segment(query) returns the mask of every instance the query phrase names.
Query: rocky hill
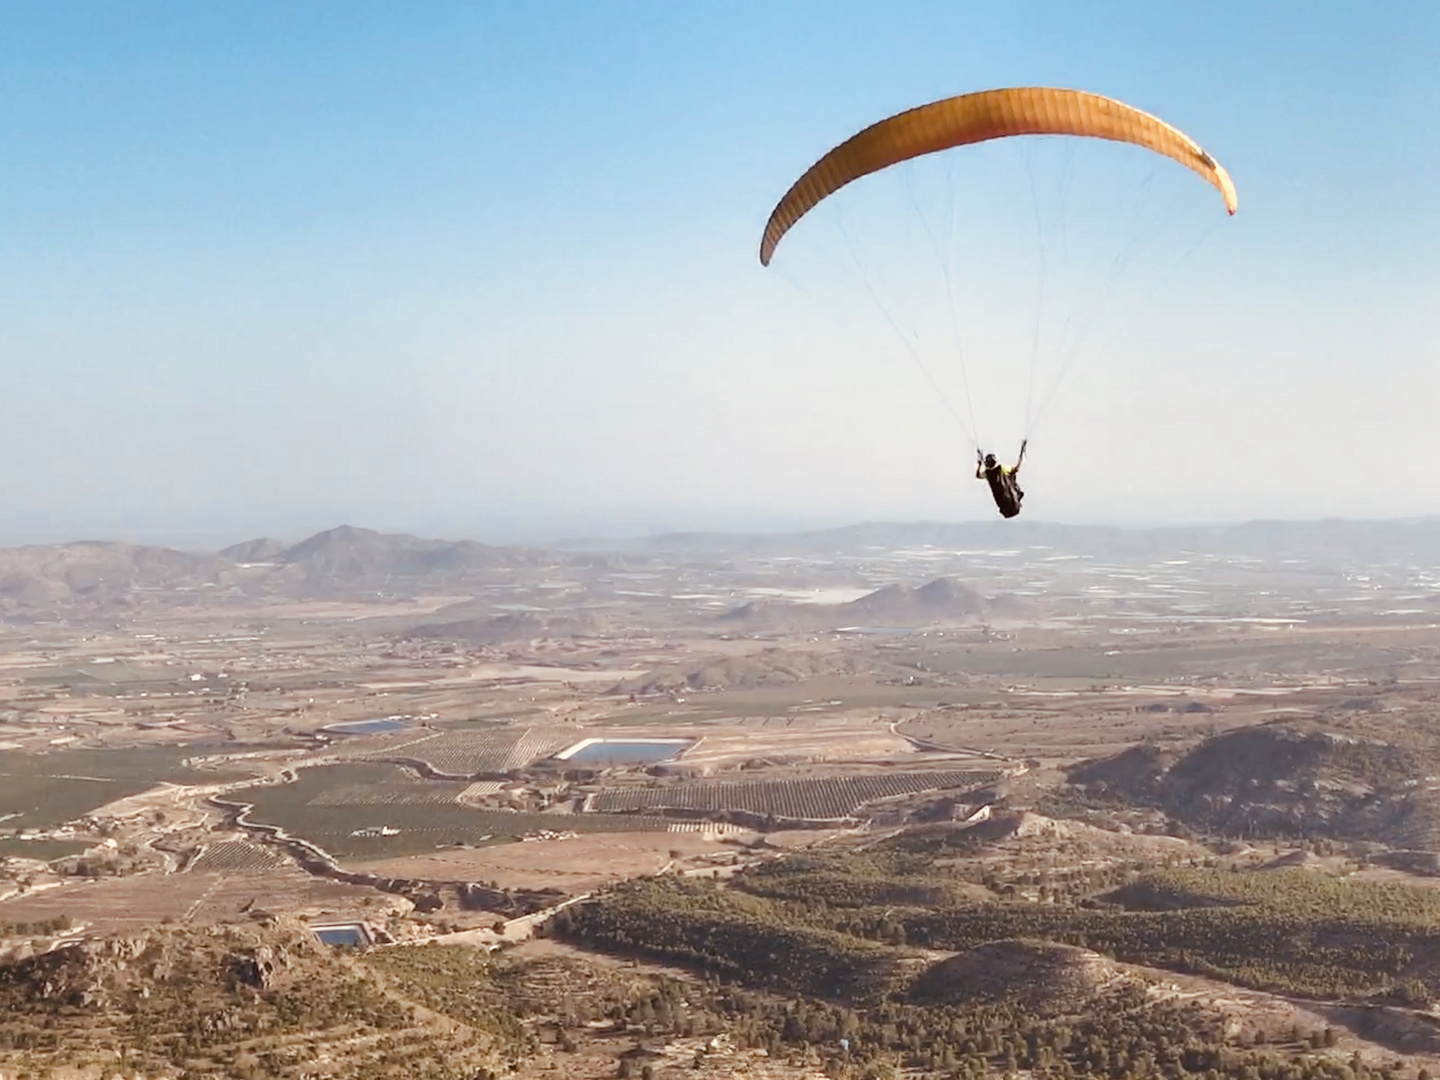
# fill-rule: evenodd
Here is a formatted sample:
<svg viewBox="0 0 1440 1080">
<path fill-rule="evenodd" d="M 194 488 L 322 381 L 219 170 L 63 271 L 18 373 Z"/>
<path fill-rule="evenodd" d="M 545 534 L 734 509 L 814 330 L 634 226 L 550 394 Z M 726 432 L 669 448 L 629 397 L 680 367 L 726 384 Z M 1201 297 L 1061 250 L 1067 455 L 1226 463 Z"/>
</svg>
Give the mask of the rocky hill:
<svg viewBox="0 0 1440 1080">
<path fill-rule="evenodd" d="M 497 548 L 469 541 L 430 540 L 402 534 L 390 534 L 349 526 L 341 526 L 315 535 L 269 556 L 268 562 L 300 571 L 310 585 L 327 588 L 368 583 L 381 583 L 400 578 L 451 578 L 471 572 L 528 561 L 519 549 Z M 261 541 L 241 546 L 240 551 L 252 552 Z M 234 558 L 238 549 L 223 550 L 220 555 Z"/>
<path fill-rule="evenodd" d="M 198 585 L 215 579 L 228 560 L 223 557 L 193 554 L 164 548 L 105 542 L 83 542 L 79 543 L 0 549 L 0 603 L 4 608 L 37 607 L 76 601 L 100 604 L 121 600 L 136 589 Z"/>
<path fill-rule="evenodd" d="M 937 578 L 917 588 L 894 583 L 844 604 L 812 604 L 773 602 L 751 602 L 733 609 L 720 617 L 721 624 L 745 630 L 813 630 L 865 626 L 912 627 L 974 622 L 982 619 L 1020 616 L 1026 610 L 1021 602 L 1010 596 L 987 597 L 963 584 L 947 578 Z"/>
<path fill-rule="evenodd" d="M 290 545 L 266 538 L 249 541 L 209 555 L 128 543 L 90 542 L 0 549 L 0 613 L 16 616 L 56 609 L 123 610 L 140 602 L 193 603 L 201 589 L 207 600 L 232 596 L 299 598 L 411 593 L 455 587 L 500 568 L 533 565 L 546 557 L 523 549 L 492 547 L 468 541 L 430 540 L 343 526 Z"/>
<path fill-rule="evenodd" d="M 1072 767 L 1067 773 L 1070 782 L 1086 789 L 1095 796 L 1112 796 L 1148 802 L 1160 800 L 1160 783 L 1168 770 L 1181 755 L 1177 752 L 1148 742 L 1130 747 L 1119 753 L 1105 758 L 1084 761 Z"/>
<path fill-rule="evenodd" d="M 944 619 L 969 617 L 987 611 L 990 605 L 988 600 L 973 589 L 946 578 L 938 578 L 916 589 L 897 584 L 890 585 L 841 606 L 846 613 L 863 619 L 908 620 L 934 618 Z"/>
<path fill-rule="evenodd" d="M 1440 796 L 1428 778 L 1434 770 L 1437 750 L 1413 738 L 1389 742 L 1368 734 L 1331 730 L 1315 724 L 1275 723 L 1229 731 L 1206 740 L 1184 755 L 1145 746 L 1135 747 L 1106 759 L 1082 763 L 1069 771 L 1069 780 L 1094 797 L 1118 798 L 1151 805 L 1196 828 L 1223 835 L 1257 837 L 1329 836 L 1376 841 L 1397 847 L 1429 849 L 1440 847 Z"/>
<path fill-rule="evenodd" d="M 220 552 L 222 556 L 242 565 L 250 565 L 281 561 L 288 546 L 282 541 L 266 537 L 244 542 L 224 549 Z"/>
<path fill-rule="evenodd" d="M 464 1067 L 472 1077 L 498 1072 L 506 1041 L 493 1032 L 419 1009 L 400 996 L 370 967 L 322 946 L 300 924 L 268 927 L 250 924 L 202 929 L 158 928 L 136 936 L 80 942 L 0 965 L 0 1075 L 50 1075 L 61 1068 L 75 1075 L 106 1075 L 123 1060 L 125 1075 L 166 1076 L 191 1075 L 290 1077 L 313 1075 L 316 1061 L 327 1061 L 327 1075 L 452 1076 L 451 1067 Z"/>
<path fill-rule="evenodd" d="M 1136 983 L 1136 979 L 1111 960 L 1089 950 L 1052 942 L 1010 939 L 989 942 L 931 966 L 916 981 L 911 990 L 912 999 L 930 1004 L 958 1004 L 1016 1002 L 1041 1015 L 1061 1015 L 1085 1012 L 1099 996 Z"/>
</svg>

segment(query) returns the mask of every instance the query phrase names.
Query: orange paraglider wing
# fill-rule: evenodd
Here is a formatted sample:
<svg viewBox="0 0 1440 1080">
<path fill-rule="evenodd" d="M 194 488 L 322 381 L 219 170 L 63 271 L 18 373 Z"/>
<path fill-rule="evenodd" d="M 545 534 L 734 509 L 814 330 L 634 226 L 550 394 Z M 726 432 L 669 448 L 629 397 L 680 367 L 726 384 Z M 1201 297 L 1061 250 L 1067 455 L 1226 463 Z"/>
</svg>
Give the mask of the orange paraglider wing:
<svg viewBox="0 0 1440 1080">
<path fill-rule="evenodd" d="M 767 266 L 781 238 L 799 219 L 826 197 L 854 180 L 906 160 L 963 145 L 1018 135 L 1067 135 L 1105 139 L 1138 145 L 1170 158 L 1192 170 L 1219 190 L 1231 215 L 1238 206 L 1236 189 L 1226 170 L 1187 135 L 1154 116 L 1108 97 L 1069 89 L 1030 87 L 990 90 L 953 97 L 908 110 L 870 126 L 826 154 L 795 183 L 775 207 L 766 226 L 760 249 L 760 261 Z"/>
</svg>

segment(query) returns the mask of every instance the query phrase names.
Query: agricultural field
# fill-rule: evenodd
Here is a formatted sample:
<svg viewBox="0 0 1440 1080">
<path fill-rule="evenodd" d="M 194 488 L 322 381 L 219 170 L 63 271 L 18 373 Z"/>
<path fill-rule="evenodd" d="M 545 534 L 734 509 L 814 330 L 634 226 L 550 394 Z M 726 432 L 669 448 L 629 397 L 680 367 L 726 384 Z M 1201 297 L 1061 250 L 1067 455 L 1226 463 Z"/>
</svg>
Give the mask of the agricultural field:
<svg viewBox="0 0 1440 1080">
<path fill-rule="evenodd" d="M 223 773 L 187 768 L 183 762 L 196 752 L 182 747 L 152 747 L 117 750 L 65 750 L 39 755 L 0 750 L 0 831 L 50 827 L 79 818 L 109 803 L 147 790 L 162 782 L 201 784 L 240 779 L 244 774 L 232 772 Z"/>
<path fill-rule="evenodd" d="M 28 839 L 21 839 L 13 837 L 0 837 L 0 858 L 15 857 L 43 861 L 48 861 L 80 854 L 92 845 L 89 842 L 51 839 L 46 838 Z"/>
<path fill-rule="evenodd" d="M 650 831 L 594 833 L 514 844 L 488 845 L 466 849 L 449 848 L 413 856 L 346 863 L 346 868 L 389 877 L 457 881 L 483 881 L 501 888 L 534 890 L 555 889 L 573 896 L 628 879 L 682 869 L 703 873 L 712 868 L 727 868 L 744 857 L 743 846 L 758 839 L 758 834 L 741 829 L 726 833 L 691 831 Z"/>
<path fill-rule="evenodd" d="M 330 786 L 311 799 L 310 805 L 317 807 L 406 806 L 453 806 L 458 804 L 459 797 L 475 786 L 464 782 L 431 780 L 417 781 L 416 777 L 401 769 L 393 769 L 378 779 Z"/>
<path fill-rule="evenodd" d="M 781 820 L 836 821 L 851 818 L 861 807 L 878 800 L 930 791 L 969 789 L 996 781 L 1000 772 L 968 770 L 939 772 L 907 772 L 783 780 L 682 782 L 663 786 L 619 788 L 600 792 L 588 803 L 586 810 L 604 814 L 622 814 L 673 811 L 719 813 L 735 811 Z"/>
<path fill-rule="evenodd" d="M 263 874 L 236 872 L 153 873 L 91 880 L 72 878 L 55 887 L 11 898 L 0 905 L 0 921 L 27 922 L 63 916 L 96 935 L 132 932 L 164 923 L 207 924 L 242 921 L 254 910 L 342 921 L 361 918 L 384 919 L 387 912 L 406 912 L 411 906 L 402 898 L 306 873 L 292 866 L 281 866 Z"/>
<path fill-rule="evenodd" d="M 245 840 L 227 840 L 207 847 L 188 864 L 187 871 L 194 873 L 263 874 L 286 864 L 285 858 L 273 850 Z"/>
<path fill-rule="evenodd" d="M 505 775 L 528 766 L 551 755 L 576 739 L 576 733 L 515 725 L 486 723 L 480 731 L 450 730 L 402 739 L 392 739 L 382 747 L 348 753 L 342 744 L 339 756 L 353 760 L 379 759 L 384 760 L 404 759 L 421 762 L 440 776 L 466 779 Z"/>
<path fill-rule="evenodd" d="M 419 780 L 398 766 L 379 764 L 348 764 L 301 769 L 295 782 L 246 790 L 243 799 L 252 806 L 247 821 L 282 828 L 287 834 L 307 840 L 337 858 L 362 859 L 414 854 L 451 846 L 507 842 L 544 831 L 604 832 L 666 829 L 669 823 L 661 817 L 633 815 L 567 815 L 475 809 L 453 801 L 467 784 Z M 445 787 L 449 801 L 426 801 L 437 782 Z"/>
</svg>

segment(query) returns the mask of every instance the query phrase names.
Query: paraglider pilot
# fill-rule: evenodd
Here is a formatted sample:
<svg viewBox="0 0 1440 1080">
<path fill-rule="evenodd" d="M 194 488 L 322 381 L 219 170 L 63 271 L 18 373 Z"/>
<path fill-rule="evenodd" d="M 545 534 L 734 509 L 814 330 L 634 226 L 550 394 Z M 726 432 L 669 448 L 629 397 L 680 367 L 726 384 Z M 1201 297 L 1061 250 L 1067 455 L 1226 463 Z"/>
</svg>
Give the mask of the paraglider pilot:
<svg viewBox="0 0 1440 1080">
<path fill-rule="evenodd" d="M 1022 442 L 1017 460 L 1014 466 L 1008 469 L 1000 465 L 993 454 L 983 454 L 977 448 L 977 464 L 976 479 L 983 479 L 987 481 L 998 509 L 1004 518 L 1013 518 L 1019 514 L 1024 494 L 1018 484 L 1017 476 L 1024 457 L 1027 441 Z"/>
</svg>

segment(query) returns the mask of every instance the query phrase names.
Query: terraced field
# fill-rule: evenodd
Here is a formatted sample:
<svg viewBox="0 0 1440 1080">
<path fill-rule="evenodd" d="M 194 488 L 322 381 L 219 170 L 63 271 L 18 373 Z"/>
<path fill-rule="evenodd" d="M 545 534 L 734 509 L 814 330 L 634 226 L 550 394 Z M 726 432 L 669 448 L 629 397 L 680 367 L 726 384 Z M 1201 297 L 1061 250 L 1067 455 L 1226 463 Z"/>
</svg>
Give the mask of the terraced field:
<svg viewBox="0 0 1440 1080">
<path fill-rule="evenodd" d="M 266 873 L 284 864 L 284 857 L 269 849 L 245 840 L 230 840 L 209 846 L 189 865 L 188 871 L 200 873 L 213 872 L 248 874 Z"/>
<path fill-rule="evenodd" d="M 389 760 L 404 759 L 422 762 L 441 776 L 465 779 L 499 776 L 524 768 L 552 754 L 574 740 L 574 733 L 544 728 L 503 725 L 486 725 L 485 729 L 474 731 L 451 730 L 439 732 L 427 738 L 386 739 L 379 745 L 343 755 L 354 760 Z"/>
<path fill-rule="evenodd" d="M 710 781 L 601 791 L 586 806 L 588 812 L 617 815 L 664 811 L 711 812 L 738 811 L 789 820 L 838 820 L 853 816 L 862 806 L 882 799 L 934 790 L 966 789 L 995 781 L 1000 775 L 993 771 L 950 771 L 946 772 L 909 772 L 840 777 L 763 781 Z"/>
</svg>

